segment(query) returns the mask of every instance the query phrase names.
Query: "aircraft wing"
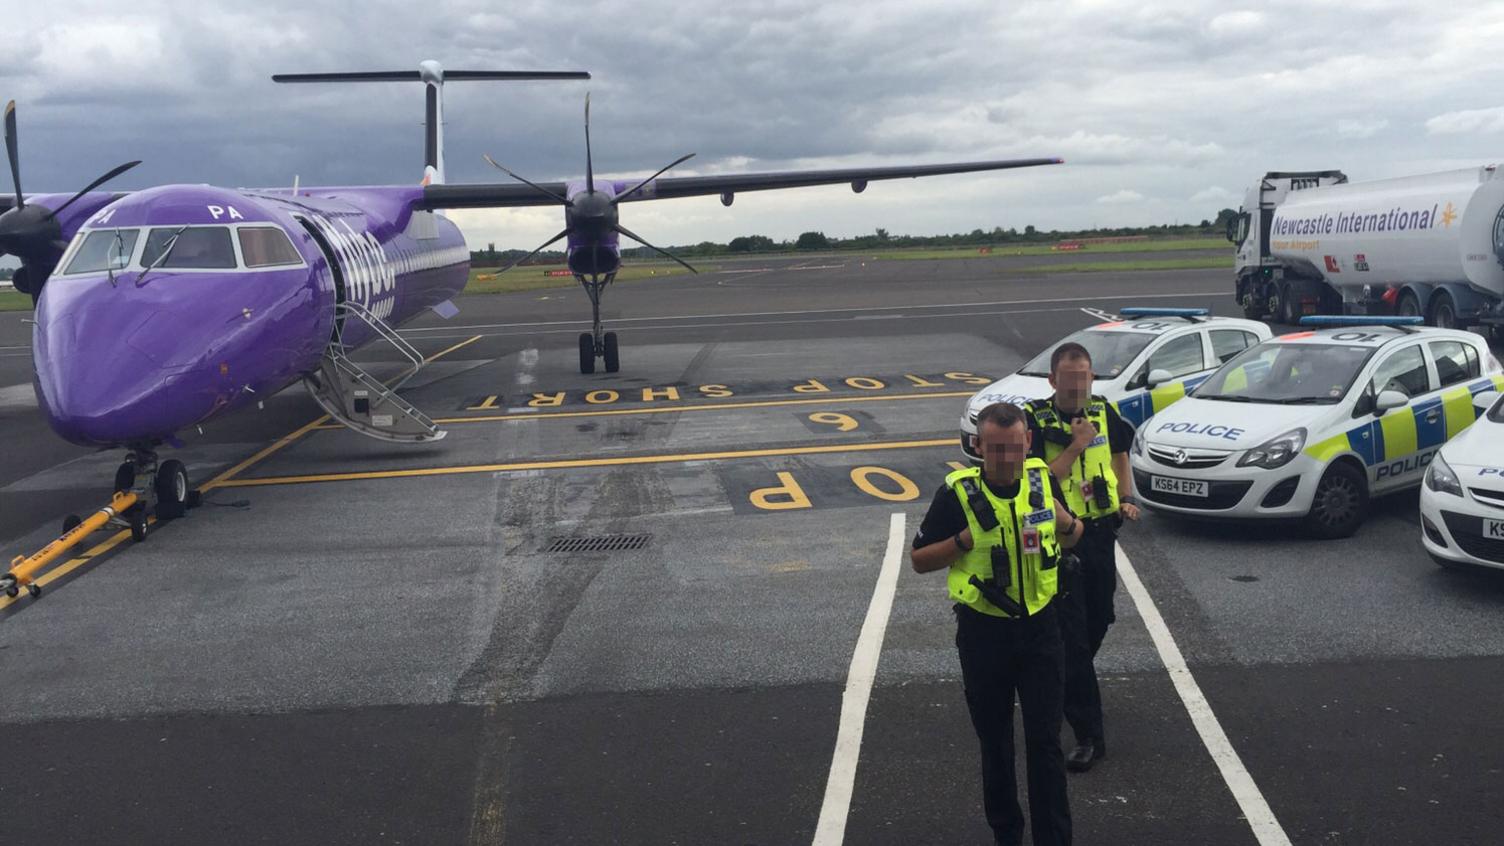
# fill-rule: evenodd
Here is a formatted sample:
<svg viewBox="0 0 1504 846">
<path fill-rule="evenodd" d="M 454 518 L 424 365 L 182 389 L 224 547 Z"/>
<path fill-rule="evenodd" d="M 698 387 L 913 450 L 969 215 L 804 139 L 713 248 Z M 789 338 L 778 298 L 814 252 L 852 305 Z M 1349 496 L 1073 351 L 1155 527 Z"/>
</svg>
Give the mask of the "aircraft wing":
<svg viewBox="0 0 1504 846">
<path fill-rule="evenodd" d="M 1060 164 L 1064 161 L 1057 158 L 1026 159 L 902 166 L 658 178 L 625 198 L 625 202 L 711 195 L 732 195 L 743 192 L 848 183 L 859 192 L 871 181 L 966 173 Z M 477 208 L 558 205 L 557 201 L 526 185 L 509 184 L 447 184 L 426 186 L 420 205 L 426 208 Z M 539 183 L 541 187 L 560 195 L 565 194 L 565 183 Z M 622 180 L 627 188 L 637 183 L 633 180 Z"/>
</svg>

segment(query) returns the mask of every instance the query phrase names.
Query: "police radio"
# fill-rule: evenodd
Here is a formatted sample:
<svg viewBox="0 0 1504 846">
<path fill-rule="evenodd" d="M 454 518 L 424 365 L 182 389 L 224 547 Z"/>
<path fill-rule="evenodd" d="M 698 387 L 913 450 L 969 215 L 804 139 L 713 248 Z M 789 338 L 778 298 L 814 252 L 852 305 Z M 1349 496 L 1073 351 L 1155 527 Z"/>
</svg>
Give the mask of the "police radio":
<svg viewBox="0 0 1504 846">
<path fill-rule="evenodd" d="M 990 531 L 998 527 L 999 522 L 991 502 L 973 479 L 968 479 L 963 483 L 963 487 L 967 494 L 968 503 L 982 531 Z"/>
</svg>

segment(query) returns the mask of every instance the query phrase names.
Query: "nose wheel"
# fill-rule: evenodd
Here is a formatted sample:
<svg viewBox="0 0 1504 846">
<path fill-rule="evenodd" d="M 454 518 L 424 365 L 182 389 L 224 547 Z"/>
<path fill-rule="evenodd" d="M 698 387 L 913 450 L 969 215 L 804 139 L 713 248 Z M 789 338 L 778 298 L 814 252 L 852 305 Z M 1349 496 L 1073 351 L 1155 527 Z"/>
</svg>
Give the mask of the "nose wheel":
<svg viewBox="0 0 1504 846">
<path fill-rule="evenodd" d="M 160 522 L 181 518 L 189 509 L 199 505 L 199 493 L 191 488 L 185 465 L 174 458 L 159 463 L 154 450 L 137 448 L 131 452 L 115 474 L 115 491 L 121 493 L 133 493 L 137 495 L 137 503 L 125 512 L 110 519 L 109 527 L 130 530 L 133 541 L 140 542 L 146 540 L 148 516 L 153 516 Z M 76 524 L 77 516 L 70 516 L 64 525 Z"/>
<path fill-rule="evenodd" d="M 617 333 L 603 331 L 600 313 L 600 303 L 604 288 L 614 280 L 615 272 L 602 275 L 576 275 L 590 299 L 592 307 L 592 332 L 581 333 L 578 340 L 580 372 L 585 375 L 594 374 L 597 360 L 602 358 L 605 372 L 614 373 L 619 372 L 619 350 Z"/>
</svg>

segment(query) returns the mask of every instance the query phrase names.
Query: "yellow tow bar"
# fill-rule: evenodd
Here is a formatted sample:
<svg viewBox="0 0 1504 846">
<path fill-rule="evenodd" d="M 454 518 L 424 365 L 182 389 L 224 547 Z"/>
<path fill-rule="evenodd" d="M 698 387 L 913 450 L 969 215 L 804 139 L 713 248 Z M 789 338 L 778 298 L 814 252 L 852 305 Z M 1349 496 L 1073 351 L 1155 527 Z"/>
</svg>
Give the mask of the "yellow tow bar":
<svg viewBox="0 0 1504 846">
<path fill-rule="evenodd" d="M 18 556 L 12 560 L 9 572 L 0 576 L 0 588 L 10 597 L 16 597 L 23 586 L 34 599 L 41 595 L 41 588 L 35 582 L 35 574 L 83 541 L 87 536 L 104 527 L 117 516 L 122 516 L 138 502 L 137 494 L 116 492 L 109 505 L 98 510 L 71 529 L 29 557 Z"/>
</svg>

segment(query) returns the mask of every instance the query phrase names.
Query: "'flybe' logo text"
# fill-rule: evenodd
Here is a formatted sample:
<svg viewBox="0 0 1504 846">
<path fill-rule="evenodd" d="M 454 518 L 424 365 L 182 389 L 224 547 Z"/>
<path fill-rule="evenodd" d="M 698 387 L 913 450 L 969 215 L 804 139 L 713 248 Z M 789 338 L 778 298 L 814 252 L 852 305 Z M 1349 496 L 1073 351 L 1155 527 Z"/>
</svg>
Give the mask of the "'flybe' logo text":
<svg viewBox="0 0 1504 846">
<path fill-rule="evenodd" d="M 1218 437 L 1229 440 L 1236 440 L 1245 433 L 1244 429 L 1219 425 L 1203 424 L 1197 424 L 1189 422 L 1164 423 L 1155 431 L 1162 432 L 1193 434 L 1201 434 L 1211 437 Z"/>
<path fill-rule="evenodd" d="M 1355 213 L 1331 215 L 1327 214 L 1301 218 L 1276 217 L 1272 226 L 1272 234 L 1279 236 L 1347 234 L 1352 233 L 1398 231 L 1431 229 L 1437 224 L 1448 227 L 1459 217 L 1455 208 L 1449 201 L 1443 209 L 1438 203 L 1428 210 L 1397 207 L 1383 213 Z"/>
</svg>

